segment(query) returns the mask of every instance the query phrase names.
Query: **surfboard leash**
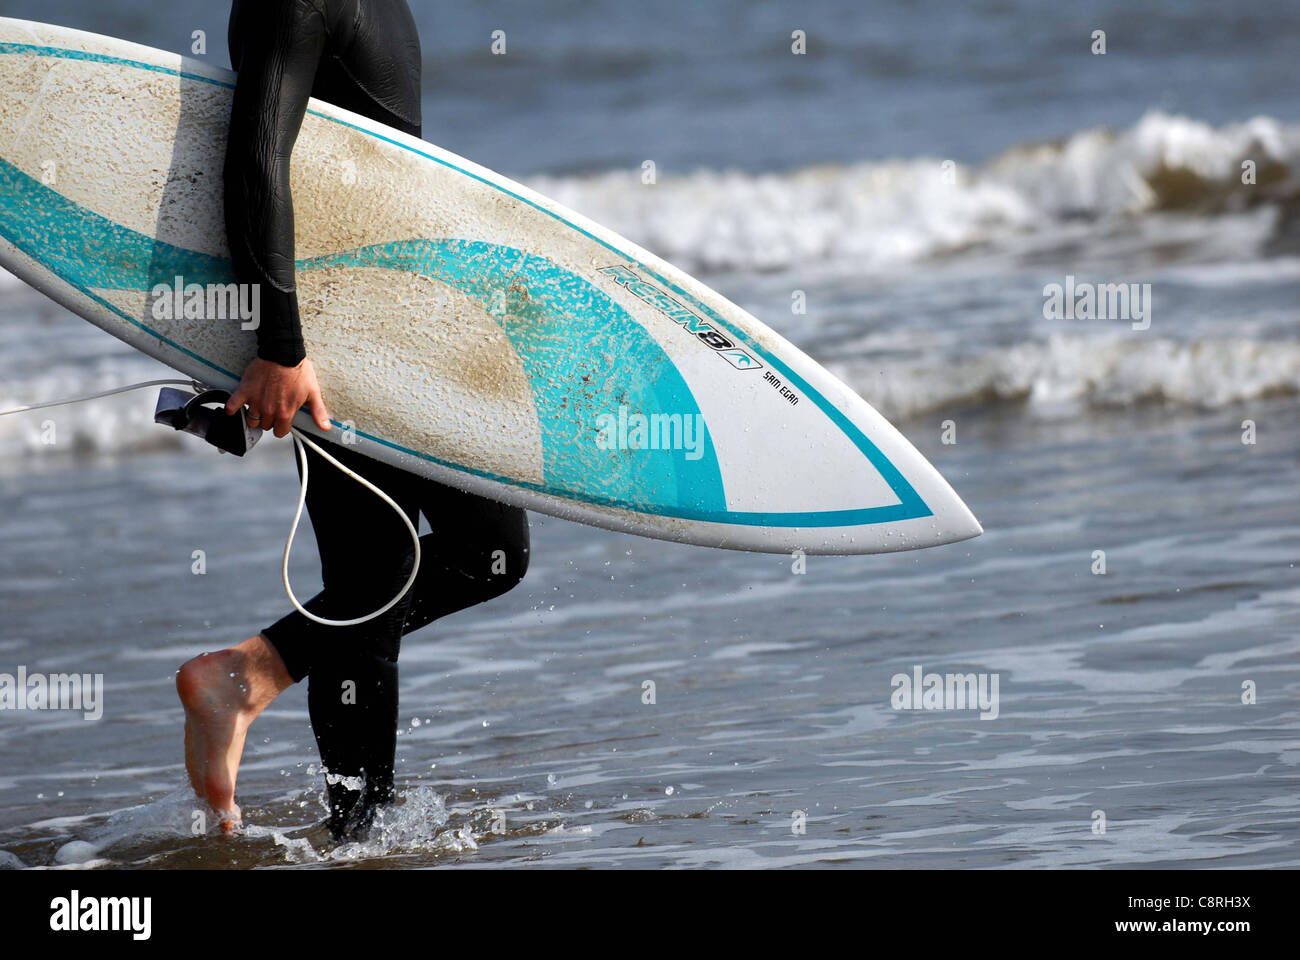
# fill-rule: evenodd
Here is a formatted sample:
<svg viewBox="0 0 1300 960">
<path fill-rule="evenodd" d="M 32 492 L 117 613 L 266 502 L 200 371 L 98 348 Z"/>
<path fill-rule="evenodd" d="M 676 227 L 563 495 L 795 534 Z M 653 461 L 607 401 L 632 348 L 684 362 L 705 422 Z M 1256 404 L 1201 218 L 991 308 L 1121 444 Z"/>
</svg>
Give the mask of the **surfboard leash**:
<svg viewBox="0 0 1300 960">
<path fill-rule="evenodd" d="M 366 622 L 382 615 L 399 603 L 412 587 L 418 575 L 421 559 L 421 548 L 418 532 L 406 512 L 381 489 L 340 462 L 295 427 L 290 430 L 299 459 L 302 475 L 298 502 L 293 522 L 285 544 L 282 563 L 282 581 L 287 595 L 297 611 L 314 622 L 329 626 L 351 626 Z M 304 507 L 308 481 L 308 461 L 306 455 L 307 446 L 354 480 L 377 495 L 395 511 L 407 528 L 413 544 L 414 560 L 411 572 L 400 592 L 381 608 L 365 616 L 348 620 L 333 620 L 322 618 L 306 610 L 295 596 L 289 582 L 288 567 L 290 553 Z"/>
<path fill-rule="evenodd" d="M 291 604 L 300 614 L 321 625 L 343 627 L 367 622 L 385 614 L 406 596 L 417 578 L 421 561 L 421 550 L 418 532 L 406 512 L 381 489 L 340 462 L 294 426 L 290 429 L 301 472 L 300 492 L 293 521 L 285 543 L 282 560 L 282 584 Z M 413 568 L 404 586 L 388 603 L 367 615 L 347 620 L 334 620 L 321 617 L 305 609 L 292 590 L 288 572 L 289 558 L 304 507 L 309 478 L 306 447 L 310 447 L 325 460 L 379 497 L 395 511 L 407 528 L 412 540 L 414 555 Z M 236 418 L 215 417 L 202 404 L 222 402 L 229 397 L 228 393 L 210 388 L 196 380 L 159 379 L 140 382 L 91 394 L 25 405 L 0 411 L 0 416 L 4 416 L 93 400 L 155 386 L 165 387 L 182 386 L 194 391 L 193 395 L 182 394 L 178 391 L 165 389 L 161 392 L 154 420 L 201 437 L 220 449 L 241 456 L 255 443 L 261 431 L 249 432 L 241 410 L 237 425 L 231 426 Z"/>
</svg>

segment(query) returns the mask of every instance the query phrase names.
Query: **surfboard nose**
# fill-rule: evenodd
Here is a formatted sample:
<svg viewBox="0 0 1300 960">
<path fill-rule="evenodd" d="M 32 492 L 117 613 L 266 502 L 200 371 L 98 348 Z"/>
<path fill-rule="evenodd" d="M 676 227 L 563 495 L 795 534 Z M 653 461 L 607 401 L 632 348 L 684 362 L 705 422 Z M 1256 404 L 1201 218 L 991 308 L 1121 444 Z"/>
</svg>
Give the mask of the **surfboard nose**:
<svg viewBox="0 0 1300 960">
<path fill-rule="evenodd" d="M 965 541 L 982 535 L 984 528 L 973 512 L 934 465 L 927 462 L 924 479 L 918 478 L 920 484 L 926 491 L 926 497 L 934 522 L 934 546 Z"/>
<path fill-rule="evenodd" d="M 984 532 L 984 528 L 970 509 L 960 498 L 956 498 L 957 505 L 960 509 L 951 522 L 952 539 L 946 542 L 957 542 L 978 537 Z"/>
</svg>

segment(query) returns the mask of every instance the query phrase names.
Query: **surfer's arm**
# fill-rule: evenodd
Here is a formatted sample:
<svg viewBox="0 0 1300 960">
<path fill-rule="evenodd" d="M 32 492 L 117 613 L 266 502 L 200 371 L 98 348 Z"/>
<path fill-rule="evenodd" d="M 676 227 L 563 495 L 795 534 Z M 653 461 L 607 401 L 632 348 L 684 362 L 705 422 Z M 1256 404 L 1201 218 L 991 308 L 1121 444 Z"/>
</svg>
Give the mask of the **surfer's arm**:
<svg viewBox="0 0 1300 960">
<path fill-rule="evenodd" d="M 305 403 L 320 430 L 330 430 L 330 423 L 311 362 L 306 358 L 299 317 L 295 280 L 294 220 L 290 182 L 290 159 L 305 113 L 318 66 L 326 46 L 326 22 L 313 0 L 254 0 L 241 10 L 238 73 L 233 101 L 224 174 L 227 235 L 237 280 L 258 286 L 258 357 L 249 365 L 225 409 L 231 414 L 247 402 L 250 421 L 282 438 L 289 430 L 295 415 Z"/>
<path fill-rule="evenodd" d="M 294 217 L 290 183 L 290 157 L 304 118 L 318 65 L 326 48 L 326 21 L 312 0 L 256 0 L 246 6 L 224 172 L 227 236 L 237 280 L 259 286 L 258 357 L 286 366 L 297 366 L 306 356 L 302 338 L 294 273 Z"/>
</svg>

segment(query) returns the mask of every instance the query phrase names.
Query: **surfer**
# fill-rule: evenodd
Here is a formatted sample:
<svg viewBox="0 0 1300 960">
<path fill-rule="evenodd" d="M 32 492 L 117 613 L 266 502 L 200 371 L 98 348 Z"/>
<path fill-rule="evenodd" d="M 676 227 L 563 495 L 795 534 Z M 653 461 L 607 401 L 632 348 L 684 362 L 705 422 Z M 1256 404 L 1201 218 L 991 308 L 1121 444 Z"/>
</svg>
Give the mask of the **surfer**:
<svg viewBox="0 0 1300 960">
<path fill-rule="evenodd" d="M 338 839 L 364 838 L 379 809 L 393 799 L 398 699 L 398 656 L 401 637 L 441 617 L 503 594 L 519 582 L 528 567 L 529 534 L 525 511 L 456 490 L 359 455 L 341 444 L 319 441 L 333 456 L 389 494 L 416 525 L 422 512 L 434 531 L 420 538 L 422 560 L 416 582 L 404 598 L 383 616 L 351 627 L 321 626 L 295 610 L 237 646 L 191 659 L 179 670 L 176 685 L 186 712 L 185 763 L 194 789 L 232 826 L 240 818 L 233 794 L 248 725 L 285 689 L 307 677 L 310 718 L 325 771 L 331 833 Z M 261 285 L 261 312 L 257 352 L 226 408 L 231 414 L 247 403 L 250 422 L 283 438 L 299 408 L 306 408 L 321 431 L 331 429 L 327 410 L 302 338 L 294 276 L 294 224 L 289 182 L 290 155 L 312 95 L 419 137 L 421 54 L 417 29 L 405 0 L 234 0 L 229 21 L 229 53 L 237 75 L 224 176 L 228 240 L 238 280 Z M 306 499 L 321 557 L 323 590 L 303 606 L 326 619 L 354 619 L 382 606 L 398 593 L 413 568 L 413 548 L 406 526 L 382 501 L 308 448 L 310 482 Z"/>
</svg>

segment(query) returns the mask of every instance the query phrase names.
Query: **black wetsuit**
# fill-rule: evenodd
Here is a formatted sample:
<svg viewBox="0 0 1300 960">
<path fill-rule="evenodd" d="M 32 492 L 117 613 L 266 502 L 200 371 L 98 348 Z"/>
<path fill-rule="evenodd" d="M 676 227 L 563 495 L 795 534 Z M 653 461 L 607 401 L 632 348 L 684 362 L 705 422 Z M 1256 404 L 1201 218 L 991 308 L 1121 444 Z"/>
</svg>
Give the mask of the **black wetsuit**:
<svg viewBox="0 0 1300 960">
<path fill-rule="evenodd" d="M 258 356 L 292 367 L 305 357 L 294 281 L 294 225 L 289 183 L 290 155 L 312 95 L 419 136 L 421 55 L 417 31 L 406 0 L 233 0 L 229 32 L 231 62 L 238 73 L 225 169 L 227 232 L 238 280 L 262 285 Z M 308 677 L 311 722 L 328 778 L 331 829 L 340 839 L 365 833 L 378 806 L 392 799 L 398 704 L 397 660 L 402 636 L 436 619 L 504 593 L 520 581 L 527 569 L 529 537 L 525 512 L 404 473 L 338 444 L 325 444 L 331 454 L 389 494 L 416 524 L 422 511 L 433 531 L 421 538 L 422 561 L 418 579 L 406 597 L 383 617 L 352 627 L 321 626 L 294 611 L 262 632 L 278 650 L 295 681 Z M 306 501 L 321 555 L 323 591 L 303 606 L 326 619 L 354 619 L 382 606 L 406 583 L 413 559 L 409 533 L 390 507 L 309 449 L 310 482 Z M 362 790 L 339 778 L 361 778 Z"/>
</svg>

